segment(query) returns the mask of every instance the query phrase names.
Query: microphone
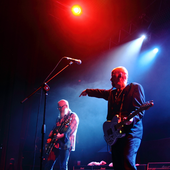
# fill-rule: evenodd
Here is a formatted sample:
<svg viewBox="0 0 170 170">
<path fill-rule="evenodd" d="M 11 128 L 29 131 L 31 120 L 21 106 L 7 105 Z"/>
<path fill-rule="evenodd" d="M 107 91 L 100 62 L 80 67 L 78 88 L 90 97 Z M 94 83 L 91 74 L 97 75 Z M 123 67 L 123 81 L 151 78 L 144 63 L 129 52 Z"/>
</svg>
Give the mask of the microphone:
<svg viewBox="0 0 170 170">
<path fill-rule="evenodd" d="M 68 57 L 63 57 L 70 61 L 72 61 L 80 65 L 82 62 L 80 59 L 76 59 Z"/>
</svg>

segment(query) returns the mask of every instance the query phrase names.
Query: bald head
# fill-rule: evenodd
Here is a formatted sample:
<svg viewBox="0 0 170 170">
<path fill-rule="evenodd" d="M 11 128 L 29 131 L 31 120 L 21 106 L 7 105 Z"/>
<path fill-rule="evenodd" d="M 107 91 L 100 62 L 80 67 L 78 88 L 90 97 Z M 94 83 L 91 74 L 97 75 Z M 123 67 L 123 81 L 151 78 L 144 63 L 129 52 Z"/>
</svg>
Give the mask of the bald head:
<svg viewBox="0 0 170 170">
<path fill-rule="evenodd" d="M 117 67 L 112 70 L 112 74 L 117 73 L 115 72 L 120 72 L 126 74 L 126 75 L 128 79 L 128 72 L 126 68 L 122 66 L 118 66 L 120 67 Z"/>
<path fill-rule="evenodd" d="M 60 116 L 61 118 L 65 116 L 64 115 L 68 114 L 70 110 L 69 108 L 69 104 L 67 100 L 61 99 L 63 100 L 58 101 L 58 108 L 60 112 Z"/>
<path fill-rule="evenodd" d="M 111 79 L 110 79 L 112 83 L 112 86 L 116 88 L 121 90 L 125 88 L 127 84 L 128 76 L 128 72 L 126 68 L 122 66 L 120 66 L 115 68 L 114 68 L 111 73 Z"/>
<path fill-rule="evenodd" d="M 68 106 L 69 108 L 69 104 L 67 100 L 63 99 L 62 98 L 59 102 L 58 100 L 58 104 L 63 104 L 64 106 L 64 104 Z"/>
</svg>

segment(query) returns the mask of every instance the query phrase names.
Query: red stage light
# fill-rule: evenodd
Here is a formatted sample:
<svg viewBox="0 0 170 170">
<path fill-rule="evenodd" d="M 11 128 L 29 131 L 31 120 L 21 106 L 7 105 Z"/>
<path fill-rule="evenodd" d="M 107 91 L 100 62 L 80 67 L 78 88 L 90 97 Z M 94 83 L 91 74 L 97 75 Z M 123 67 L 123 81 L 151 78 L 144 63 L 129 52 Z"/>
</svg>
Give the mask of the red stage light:
<svg viewBox="0 0 170 170">
<path fill-rule="evenodd" d="M 73 15 L 78 16 L 80 16 L 82 13 L 82 8 L 78 5 L 74 5 L 71 9 L 71 10 L 73 14 Z"/>
</svg>

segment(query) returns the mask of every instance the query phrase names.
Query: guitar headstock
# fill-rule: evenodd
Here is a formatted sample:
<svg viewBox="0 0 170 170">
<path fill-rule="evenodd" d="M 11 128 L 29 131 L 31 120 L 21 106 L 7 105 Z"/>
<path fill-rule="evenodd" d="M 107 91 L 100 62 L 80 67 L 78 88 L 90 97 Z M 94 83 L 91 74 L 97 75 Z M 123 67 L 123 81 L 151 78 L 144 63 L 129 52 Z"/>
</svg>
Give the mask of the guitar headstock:
<svg viewBox="0 0 170 170">
<path fill-rule="evenodd" d="M 149 101 L 148 101 L 142 105 L 140 107 L 141 110 L 147 110 L 154 105 L 154 104 L 153 100 Z"/>
</svg>

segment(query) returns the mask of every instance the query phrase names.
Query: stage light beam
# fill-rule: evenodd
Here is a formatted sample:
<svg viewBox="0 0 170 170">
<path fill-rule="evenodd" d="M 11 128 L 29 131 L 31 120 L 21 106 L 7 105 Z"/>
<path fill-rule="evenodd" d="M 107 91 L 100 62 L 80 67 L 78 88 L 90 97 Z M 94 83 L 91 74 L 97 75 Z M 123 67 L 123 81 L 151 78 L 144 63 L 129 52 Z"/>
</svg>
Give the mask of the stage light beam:
<svg viewBox="0 0 170 170">
<path fill-rule="evenodd" d="M 140 69 L 144 71 L 143 72 L 148 70 L 153 64 L 155 62 L 158 50 L 158 48 L 155 48 L 153 49 L 149 51 L 150 50 L 143 52 L 145 53 L 141 54 L 140 59 L 138 60 L 139 64 L 138 62 L 139 65 L 138 68 L 142 68 Z M 143 69 L 144 68 L 146 69 Z"/>
</svg>

